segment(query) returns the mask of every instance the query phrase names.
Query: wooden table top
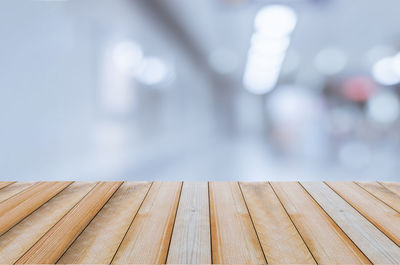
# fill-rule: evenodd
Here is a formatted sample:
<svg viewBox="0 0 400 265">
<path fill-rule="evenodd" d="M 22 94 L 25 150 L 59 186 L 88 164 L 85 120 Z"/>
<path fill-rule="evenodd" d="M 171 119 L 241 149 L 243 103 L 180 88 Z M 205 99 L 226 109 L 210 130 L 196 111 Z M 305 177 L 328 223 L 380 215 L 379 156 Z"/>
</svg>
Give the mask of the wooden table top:
<svg viewBox="0 0 400 265">
<path fill-rule="evenodd" d="M 315 264 L 359 264 L 364 263 L 387 264 L 400 264 L 400 183 L 374 182 L 216 182 L 0 182 L 0 264 L 20 263 L 41 264 L 45 263 L 80 264 L 96 263 L 197 264 L 223 263 L 236 264 L 288 263 Z"/>
</svg>

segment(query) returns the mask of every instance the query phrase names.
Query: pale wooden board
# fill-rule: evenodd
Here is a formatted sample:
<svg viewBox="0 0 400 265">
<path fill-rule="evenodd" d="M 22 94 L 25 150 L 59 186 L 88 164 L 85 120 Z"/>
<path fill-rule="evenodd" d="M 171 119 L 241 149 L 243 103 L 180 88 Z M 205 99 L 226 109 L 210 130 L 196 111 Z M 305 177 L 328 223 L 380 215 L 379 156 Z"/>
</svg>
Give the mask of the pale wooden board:
<svg viewBox="0 0 400 265">
<path fill-rule="evenodd" d="M 334 190 L 344 199 L 350 204 L 371 222 L 395 242 L 400 247 L 400 213 L 397 212 L 384 203 L 373 196 L 365 190 L 353 182 L 328 182 L 327 184 Z"/>
<path fill-rule="evenodd" d="M 185 182 L 183 185 L 172 236 L 168 254 L 167 263 L 174 264 L 211 264 L 211 242 L 209 217 L 208 184 L 205 182 Z"/>
<path fill-rule="evenodd" d="M 240 185 L 252 219 L 268 263 L 275 264 L 316 264 L 312 256 L 283 207 L 273 191 L 269 183 L 262 182 L 242 183 Z"/>
<path fill-rule="evenodd" d="M 325 184 L 321 182 L 301 182 L 303 186 L 328 214 L 371 261 L 375 264 L 400 264 L 400 248 L 351 206 Z"/>
<path fill-rule="evenodd" d="M 125 237 L 112 262 L 122 264 L 134 263 L 147 264 L 160 264 L 166 262 L 168 248 L 172 231 L 180 194 L 182 183 L 178 182 L 155 182 L 152 186 Z"/>
<path fill-rule="evenodd" d="M 15 262 L 32 246 L 56 223 L 84 196 L 94 187 L 95 183 L 88 183 L 81 182 L 77 183 L 74 183 L 62 191 L 11 229 L 0 237 L 0 264 L 12 264 Z"/>
<path fill-rule="evenodd" d="M 58 262 L 62 264 L 85 264 L 89 263 L 100 264 L 109 264 L 115 253 L 139 208 L 151 184 L 150 182 L 125 182 L 116 192 L 113 196 L 64 254 Z"/>
<path fill-rule="evenodd" d="M 400 196 L 400 183 L 398 182 L 378 182 L 384 186 L 388 189 Z"/>
<path fill-rule="evenodd" d="M 121 182 L 101 182 L 94 187 L 81 201 L 77 204 L 32 247 L 15 263 L 19 264 L 50 264 L 56 262 L 97 213 L 115 192 L 121 184 Z"/>
<path fill-rule="evenodd" d="M 213 263 L 230 264 L 259 264 L 266 263 L 263 253 L 249 214 L 242 196 L 241 191 L 237 182 L 209 182 L 210 202 L 211 234 L 212 238 Z"/>
<path fill-rule="evenodd" d="M 357 184 L 366 190 L 374 196 L 382 201 L 400 213 L 400 195 L 399 195 L 382 185 L 376 182 L 357 182 Z"/>
<path fill-rule="evenodd" d="M 313 255 L 317 262 L 323 264 L 352 264 L 369 263 L 369 261 L 347 236 L 343 232 L 303 188 L 298 182 L 271 182 L 272 187 L 281 201 Z"/>
<path fill-rule="evenodd" d="M 3 188 L 3 189 L 0 190 L 0 202 L 6 200 L 22 191 L 31 186 L 36 183 L 34 182 L 18 182 Z"/>
<path fill-rule="evenodd" d="M 0 181 L 0 189 L 1 189 L 10 185 L 16 182 L 12 181 Z"/>
<path fill-rule="evenodd" d="M 8 230 L 53 197 L 61 191 L 70 185 L 73 182 L 39 182 L 26 189 L 10 198 L 0 203 L 0 235 L 4 234 Z"/>
</svg>

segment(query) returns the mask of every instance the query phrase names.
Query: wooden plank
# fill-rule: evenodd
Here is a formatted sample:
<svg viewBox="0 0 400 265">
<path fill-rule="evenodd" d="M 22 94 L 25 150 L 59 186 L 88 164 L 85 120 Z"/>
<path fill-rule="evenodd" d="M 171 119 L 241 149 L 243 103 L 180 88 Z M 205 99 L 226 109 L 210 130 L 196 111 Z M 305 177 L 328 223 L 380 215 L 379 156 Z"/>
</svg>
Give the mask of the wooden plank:
<svg viewBox="0 0 400 265">
<path fill-rule="evenodd" d="M 211 244 L 209 216 L 208 185 L 206 182 L 185 182 L 183 185 L 172 236 L 168 254 L 167 263 L 172 264 L 211 264 Z"/>
<path fill-rule="evenodd" d="M 72 183 L 73 182 L 39 182 L 26 189 L 10 198 L 0 203 L 0 235 L 4 234 L 8 230 L 53 197 Z"/>
<path fill-rule="evenodd" d="M 302 185 L 328 214 L 340 227 L 347 235 L 374 264 L 400 264 L 400 248 L 351 206 L 325 184 L 320 182 L 302 182 Z"/>
<path fill-rule="evenodd" d="M 266 263 L 263 253 L 249 214 L 242 196 L 241 191 L 237 182 L 212 182 L 209 184 L 210 202 L 210 210 L 211 226 L 213 263 L 226 264 L 261 264 Z"/>
<path fill-rule="evenodd" d="M 398 212 L 400 213 L 400 195 L 397 194 L 388 189 L 382 185 L 376 182 L 358 182 L 356 183 L 374 196 L 382 201 Z"/>
<path fill-rule="evenodd" d="M 122 264 L 134 263 L 139 264 L 160 264 L 165 263 L 169 244 L 172 231 L 181 189 L 182 183 L 178 182 L 155 182 L 152 186 L 125 237 L 112 262 Z"/>
<path fill-rule="evenodd" d="M 0 181 L 0 189 L 1 189 L 10 185 L 16 182 L 14 181 Z"/>
<path fill-rule="evenodd" d="M 312 256 L 280 202 L 269 184 L 264 182 L 242 183 L 240 185 L 252 219 L 268 263 L 275 264 L 316 264 Z"/>
<path fill-rule="evenodd" d="M 4 188 L 0 190 L 0 202 L 1 202 L 15 195 L 29 187 L 33 185 L 35 183 L 33 182 L 18 182 Z"/>
<path fill-rule="evenodd" d="M 31 214 L 0 237 L 0 264 L 12 264 L 15 262 L 31 247 L 55 224 L 84 196 L 94 187 L 95 183 L 85 183 L 74 183 L 72 184 Z"/>
<path fill-rule="evenodd" d="M 55 263 L 70 245 L 79 235 L 97 213 L 111 197 L 121 184 L 121 182 L 102 182 L 98 184 L 54 226 L 31 248 L 15 263 L 20 264 L 48 264 Z"/>
<path fill-rule="evenodd" d="M 62 264 L 109 264 L 116 252 L 123 238 L 147 193 L 151 183 L 149 182 L 125 182 L 116 192 L 109 201 L 74 242 L 64 254 L 58 262 Z"/>
<path fill-rule="evenodd" d="M 373 196 L 365 190 L 353 182 L 328 182 L 327 184 L 366 218 L 389 237 L 400 247 L 400 214 L 384 203 Z"/>
<path fill-rule="evenodd" d="M 400 196 L 400 183 L 398 182 L 378 182 L 384 186 L 388 189 Z"/>
<path fill-rule="evenodd" d="M 371 263 L 363 254 L 313 199 L 302 187 L 298 182 L 272 182 L 271 185 L 284 206 L 311 252 L 318 263 L 325 264 L 360 264 Z"/>
</svg>

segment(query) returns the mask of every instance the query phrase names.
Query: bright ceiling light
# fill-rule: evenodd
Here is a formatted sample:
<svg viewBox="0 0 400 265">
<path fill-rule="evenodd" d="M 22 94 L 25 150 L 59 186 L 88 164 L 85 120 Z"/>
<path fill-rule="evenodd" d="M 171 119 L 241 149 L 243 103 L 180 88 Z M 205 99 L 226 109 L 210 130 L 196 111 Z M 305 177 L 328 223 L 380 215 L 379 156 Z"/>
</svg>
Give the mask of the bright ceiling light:
<svg viewBox="0 0 400 265">
<path fill-rule="evenodd" d="M 283 36 L 288 35 L 292 32 L 296 25 L 297 21 L 297 17 L 295 11 L 291 8 L 287 6 L 281 5 L 269 5 L 269 6 L 262 8 L 257 14 L 255 18 L 255 27 L 256 31 L 262 32 L 270 37 L 275 37 L 279 38 Z"/>
<path fill-rule="evenodd" d="M 259 95 L 267 93 L 272 90 L 275 86 L 277 82 L 279 75 L 279 73 L 275 72 L 268 72 L 258 71 L 254 70 L 256 71 L 249 71 L 245 73 L 243 81 L 244 85 L 248 91 L 253 92 L 251 93 Z"/>
<path fill-rule="evenodd" d="M 398 75 L 396 68 L 396 61 L 395 57 L 385 57 L 374 64 L 372 71 L 372 74 L 375 79 L 375 80 L 384 85 L 389 86 L 394 85 L 398 83 L 400 83 L 400 75 Z"/>
<path fill-rule="evenodd" d="M 258 32 L 254 33 L 251 39 L 251 49 L 261 55 L 278 55 L 286 52 L 287 49 L 290 43 L 290 38 L 286 36 L 286 37 L 275 39 L 264 38 L 264 36 Z"/>
<path fill-rule="evenodd" d="M 290 42 L 290 34 L 293 30 L 297 22 L 297 18 L 294 10 L 289 7 L 282 5 L 269 5 L 260 10 L 255 17 L 255 31 L 252 36 L 243 80 L 244 85 L 247 90 L 255 94 L 264 94 L 272 90 L 277 84 L 283 60 Z"/>
</svg>

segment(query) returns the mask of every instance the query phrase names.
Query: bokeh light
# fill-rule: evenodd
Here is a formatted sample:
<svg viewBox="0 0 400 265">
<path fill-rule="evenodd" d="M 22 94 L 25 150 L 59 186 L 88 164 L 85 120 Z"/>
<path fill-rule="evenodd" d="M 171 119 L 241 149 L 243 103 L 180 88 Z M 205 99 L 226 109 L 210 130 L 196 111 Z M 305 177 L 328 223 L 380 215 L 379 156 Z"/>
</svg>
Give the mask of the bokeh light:
<svg viewBox="0 0 400 265">
<path fill-rule="evenodd" d="M 162 60 L 158 58 L 154 57 L 148 57 L 143 59 L 135 76 L 138 81 L 146 85 L 155 85 L 161 83 L 167 79 L 169 72 L 169 70 L 167 64 Z"/>
<path fill-rule="evenodd" d="M 287 85 L 277 87 L 275 91 L 267 97 L 266 106 L 266 113 L 270 116 L 272 121 L 276 123 L 283 124 L 298 124 L 313 119 L 317 115 L 320 108 L 319 104 L 317 100 L 310 90 L 301 87 L 295 86 L 291 86 Z"/>
<path fill-rule="evenodd" d="M 243 81 L 244 87 L 249 91 L 255 94 L 261 95 L 269 92 L 275 87 L 278 81 L 283 61 L 290 42 L 290 35 L 297 23 L 297 17 L 295 11 L 290 7 L 283 5 L 270 5 L 261 9 L 257 14 L 254 21 L 255 31 L 251 38 L 246 65 Z"/>
<path fill-rule="evenodd" d="M 271 5 L 263 8 L 257 13 L 254 24 L 257 31 L 261 32 L 269 37 L 274 38 L 280 38 L 291 33 L 295 27 L 297 22 L 297 17 L 295 11 L 291 8 L 287 6 L 281 5 Z"/>
<path fill-rule="evenodd" d="M 393 57 L 386 57 L 381 59 L 375 63 L 372 70 L 372 74 L 376 81 L 377 81 L 383 85 L 389 86 L 394 85 L 398 83 L 400 83 L 400 75 L 397 74 L 395 68 L 395 61 Z"/>
<path fill-rule="evenodd" d="M 341 89 L 344 96 L 349 99 L 356 102 L 363 102 L 369 99 L 372 94 L 378 89 L 377 85 L 371 78 L 363 76 L 355 76 L 357 77 L 352 77 L 345 80 Z"/>
<path fill-rule="evenodd" d="M 398 96 L 394 93 L 390 91 L 384 91 L 376 95 L 369 100 L 367 106 L 367 111 L 369 118 L 375 122 L 383 124 L 390 124 L 394 122 L 399 118 L 400 112 L 400 106 Z"/>
<path fill-rule="evenodd" d="M 140 45 L 135 42 L 131 41 L 121 41 L 115 45 L 113 52 L 113 55 L 114 61 L 116 65 L 120 71 L 127 72 L 131 72 L 135 71 L 135 68 L 140 64 L 143 57 L 143 53 Z"/>
</svg>

